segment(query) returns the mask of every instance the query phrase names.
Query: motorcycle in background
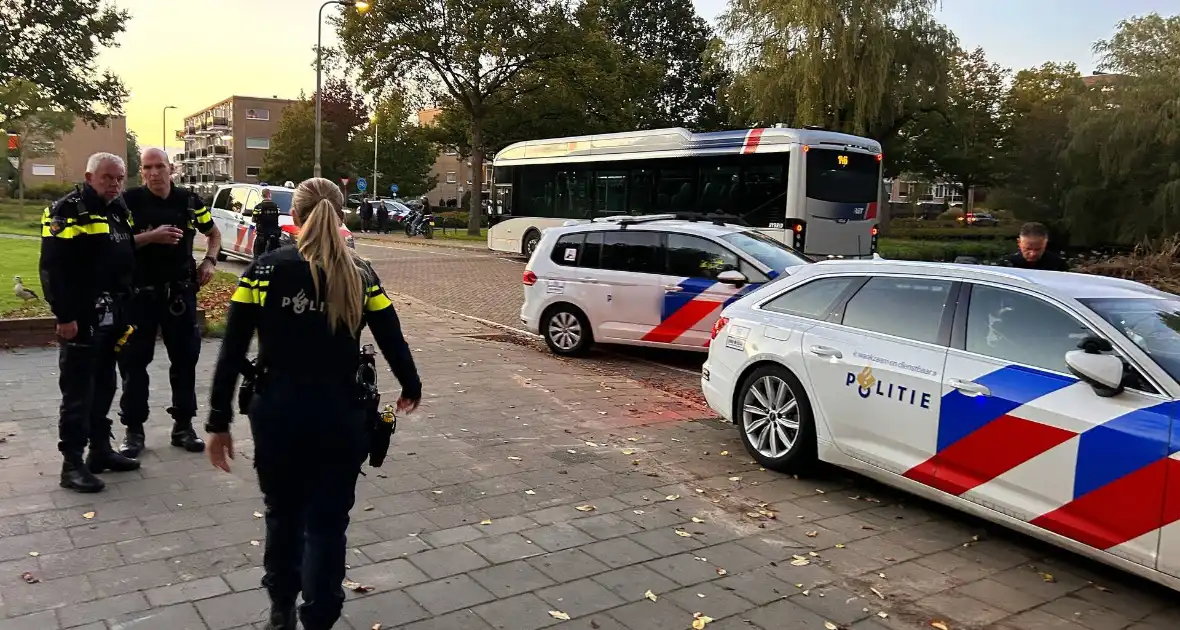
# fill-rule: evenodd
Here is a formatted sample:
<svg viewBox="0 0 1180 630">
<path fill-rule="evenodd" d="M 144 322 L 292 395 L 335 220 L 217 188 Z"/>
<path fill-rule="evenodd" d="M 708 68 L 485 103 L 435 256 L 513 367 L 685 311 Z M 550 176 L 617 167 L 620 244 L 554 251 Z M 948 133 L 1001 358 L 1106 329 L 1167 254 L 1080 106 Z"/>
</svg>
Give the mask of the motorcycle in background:
<svg viewBox="0 0 1180 630">
<path fill-rule="evenodd" d="M 432 240 L 435 220 L 433 213 L 424 213 L 420 210 L 412 209 L 410 213 L 404 220 L 404 231 L 407 237 L 411 238 L 417 235 L 421 235 L 428 239 Z"/>
</svg>

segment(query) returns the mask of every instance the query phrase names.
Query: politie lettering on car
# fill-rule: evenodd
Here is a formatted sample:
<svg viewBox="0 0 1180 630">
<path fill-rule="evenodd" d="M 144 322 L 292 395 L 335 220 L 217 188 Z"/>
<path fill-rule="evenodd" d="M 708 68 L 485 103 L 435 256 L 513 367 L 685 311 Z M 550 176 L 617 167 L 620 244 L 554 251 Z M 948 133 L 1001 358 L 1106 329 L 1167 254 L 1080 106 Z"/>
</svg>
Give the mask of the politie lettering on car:
<svg viewBox="0 0 1180 630">
<path fill-rule="evenodd" d="M 1061 272 L 946 264 L 875 260 L 821 262 L 805 266 L 734 301 L 717 320 L 700 383 L 710 407 L 738 426 L 746 449 L 766 468 L 797 472 L 818 459 L 835 464 L 1004 525 L 1180 590 L 1180 427 L 1180 297 L 1127 280 Z"/>
<path fill-rule="evenodd" d="M 680 348 L 704 352 L 709 342 L 712 325 L 724 306 L 795 267 L 812 262 L 807 257 L 756 230 L 727 222 L 727 217 L 672 214 L 573 221 L 568 225 L 545 230 L 523 273 L 524 299 L 520 318 L 527 329 L 542 334 L 553 353 L 573 356 L 586 352 L 593 342 Z"/>
</svg>

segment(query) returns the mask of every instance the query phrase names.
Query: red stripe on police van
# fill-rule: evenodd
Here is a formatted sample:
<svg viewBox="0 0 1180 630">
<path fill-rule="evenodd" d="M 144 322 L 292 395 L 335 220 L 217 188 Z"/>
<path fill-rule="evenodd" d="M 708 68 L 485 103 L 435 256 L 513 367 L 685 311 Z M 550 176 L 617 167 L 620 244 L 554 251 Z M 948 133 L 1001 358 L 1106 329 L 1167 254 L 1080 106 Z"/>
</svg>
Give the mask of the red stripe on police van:
<svg viewBox="0 0 1180 630">
<path fill-rule="evenodd" d="M 764 129 L 753 129 L 747 133 L 743 146 L 742 153 L 745 154 L 755 153 L 757 148 L 759 145 Z"/>
<path fill-rule="evenodd" d="M 716 301 L 700 300 L 692 300 L 685 304 L 670 316 L 642 337 L 642 341 L 665 343 L 671 343 L 683 334 L 716 310 L 722 304 Z"/>
</svg>

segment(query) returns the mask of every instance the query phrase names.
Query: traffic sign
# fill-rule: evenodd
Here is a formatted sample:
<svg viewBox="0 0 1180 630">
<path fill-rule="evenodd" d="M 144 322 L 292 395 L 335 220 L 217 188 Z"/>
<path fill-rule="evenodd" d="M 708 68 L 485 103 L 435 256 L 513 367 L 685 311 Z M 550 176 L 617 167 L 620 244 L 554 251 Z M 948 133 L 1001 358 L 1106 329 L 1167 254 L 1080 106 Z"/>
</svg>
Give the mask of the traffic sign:
<svg viewBox="0 0 1180 630">
<path fill-rule="evenodd" d="M 396 184 L 392 184 L 391 183 L 390 188 L 391 193 L 395 194 L 397 193 L 399 189 L 397 185 Z"/>
<path fill-rule="evenodd" d="M 358 191 L 363 192 L 367 189 L 367 183 L 366 179 L 362 177 L 356 180 L 356 186 Z"/>
<path fill-rule="evenodd" d="M 341 178 L 342 184 L 347 187 L 350 180 L 350 179 L 346 177 L 347 178 Z"/>
</svg>

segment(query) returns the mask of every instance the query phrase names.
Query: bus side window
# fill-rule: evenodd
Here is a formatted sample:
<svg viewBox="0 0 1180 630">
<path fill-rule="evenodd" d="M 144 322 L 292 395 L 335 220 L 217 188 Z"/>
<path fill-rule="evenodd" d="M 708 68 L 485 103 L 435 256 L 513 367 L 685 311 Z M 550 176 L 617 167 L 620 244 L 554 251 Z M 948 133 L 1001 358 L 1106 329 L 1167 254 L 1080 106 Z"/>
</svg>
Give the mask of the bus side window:
<svg viewBox="0 0 1180 630">
<path fill-rule="evenodd" d="M 787 185 L 786 176 L 789 171 L 787 167 L 789 153 L 775 153 L 764 156 L 754 156 L 760 159 L 742 167 L 742 186 L 743 192 L 740 210 L 736 213 L 753 226 L 767 227 L 774 223 L 781 228 L 785 218 Z"/>
<path fill-rule="evenodd" d="M 665 167 L 660 170 L 657 191 L 657 212 L 690 212 L 695 210 L 696 200 L 695 188 L 696 180 L 696 168 L 685 168 Z"/>
<path fill-rule="evenodd" d="M 519 214 L 523 216 L 544 217 L 554 217 L 554 196 L 555 184 L 553 176 L 553 166 L 543 164 L 516 167 L 519 179 L 519 189 L 516 193 L 516 198 L 519 203 Z"/>
<path fill-rule="evenodd" d="M 556 204 L 554 216 L 558 218 L 571 219 L 585 219 L 591 217 L 590 169 L 580 169 L 578 170 L 560 170 L 556 172 Z"/>
<path fill-rule="evenodd" d="M 631 169 L 630 174 L 629 207 L 631 215 L 639 215 L 648 214 L 653 208 L 653 194 L 655 190 L 655 170 L 649 169 Z"/>
</svg>

